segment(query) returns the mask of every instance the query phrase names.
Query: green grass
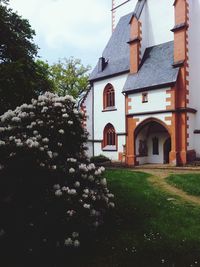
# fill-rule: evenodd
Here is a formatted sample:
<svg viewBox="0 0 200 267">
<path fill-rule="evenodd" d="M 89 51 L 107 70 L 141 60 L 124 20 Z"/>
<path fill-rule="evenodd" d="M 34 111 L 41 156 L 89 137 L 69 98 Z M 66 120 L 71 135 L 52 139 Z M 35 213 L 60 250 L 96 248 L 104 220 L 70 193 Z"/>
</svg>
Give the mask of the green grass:
<svg viewBox="0 0 200 267">
<path fill-rule="evenodd" d="M 170 176 L 165 180 L 168 182 L 168 183 L 180 189 L 181 189 L 191 195 L 198 196 L 200 196 L 200 174 L 174 174 Z"/>
<path fill-rule="evenodd" d="M 109 170 L 106 174 L 111 191 L 115 194 L 116 202 L 116 208 L 98 234 L 97 238 L 97 242 L 90 247 L 85 248 L 84 256 L 80 257 L 81 263 L 77 266 L 92 267 L 129 267 L 156 267 L 160 266 L 173 267 L 200 266 L 200 207 L 183 202 L 177 197 L 173 196 L 174 201 L 169 201 L 170 195 L 152 186 L 148 180 L 148 174 L 123 170 Z"/>
</svg>

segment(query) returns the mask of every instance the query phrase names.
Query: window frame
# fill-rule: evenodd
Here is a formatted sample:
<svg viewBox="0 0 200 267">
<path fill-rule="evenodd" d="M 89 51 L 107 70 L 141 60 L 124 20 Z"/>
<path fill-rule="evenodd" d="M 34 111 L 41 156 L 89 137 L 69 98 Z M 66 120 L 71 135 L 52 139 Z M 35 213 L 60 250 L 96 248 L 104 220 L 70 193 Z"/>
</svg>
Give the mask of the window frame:
<svg viewBox="0 0 200 267">
<path fill-rule="evenodd" d="M 110 123 L 108 123 L 104 128 L 103 135 L 102 150 L 105 151 L 117 151 L 117 136 L 114 126 Z"/>
<path fill-rule="evenodd" d="M 115 105 L 115 92 L 114 88 L 112 84 L 108 83 L 105 87 L 104 89 L 103 96 L 103 111 L 105 111 L 116 110 Z"/>
<path fill-rule="evenodd" d="M 142 95 L 142 103 L 148 103 L 148 92 L 143 92 Z"/>
</svg>

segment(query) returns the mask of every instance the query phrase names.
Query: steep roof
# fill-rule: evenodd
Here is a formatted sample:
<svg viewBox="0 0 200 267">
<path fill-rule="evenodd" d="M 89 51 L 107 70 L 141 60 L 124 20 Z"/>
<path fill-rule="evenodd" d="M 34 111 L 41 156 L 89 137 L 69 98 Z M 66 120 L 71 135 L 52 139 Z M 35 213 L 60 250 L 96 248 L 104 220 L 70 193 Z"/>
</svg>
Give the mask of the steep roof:
<svg viewBox="0 0 200 267">
<path fill-rule="evenodd" d="M 91 81 L 100 79 L 121 73 L 128 72 L 130 68 L 129 47 L 127 43 L 130 38 L 130 22 L 133 16 L 139 19 L 145 4 L 147 0 L 138 0 L 134 11 L 122 17 L 119 21 L 106 47 L 103 52 L 102 57 L 107 61 L 102 71 L 99 72 L 98 63 L 92 72 L 89 79 Z"/>
<path fill-rule="evenodd" d="M 129 39 L 130 31 L 130 26 L 129 22 L 132 16 L 132 12 L 130 14 L 123 16 L 119 21 L 109 41 L 104 50 L 102 55 L 108 62 L 106 66 L 103 70 L 104 71 L 98 71 L 98 63 L 92 72 L 89 79 L 91 80 L 95 80 L 101 78 L 124 72 L 128 72 L 130 67 L 129 64 L 129 46 L 127 43 Z"/>
<path fill-rule="evenodd" d="M 124 86 L 123 92 L 137 91 L 141 89 L 150 89 L 154 87 L 160 87 L 169 84 L 175 83 L 177 79 L 179 71 L 179 68 L 175 68 L 173 67 L 174 41 L 165 43 L 147 48 L 145 51 L 139 71 L 135 74 L 129 74 L 129 75 Z"/>
</svg>

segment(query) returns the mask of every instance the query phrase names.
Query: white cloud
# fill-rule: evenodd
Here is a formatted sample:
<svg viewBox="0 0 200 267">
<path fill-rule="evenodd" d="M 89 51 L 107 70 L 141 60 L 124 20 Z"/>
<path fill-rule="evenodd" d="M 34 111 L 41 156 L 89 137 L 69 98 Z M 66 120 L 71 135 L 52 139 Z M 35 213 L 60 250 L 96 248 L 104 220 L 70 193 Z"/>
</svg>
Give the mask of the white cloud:
<svg viewBox="0 0 200 267">
<path fill-rule="evenodd" d="M 41 48 L 41 52 L 45 49 L 53 50 L 66 48 L 69 46 L 79 50 L 79 49 L 84 50 L 93 51 L 101 49 L 102 50 L 107 41 L 111 32 L 111 27 L 110 0 L 41 0 L 10 0 L 10 6 L 21 15 L 29 20 L 32 27 L 36 32 L 36 40 Z"/>
</svg>

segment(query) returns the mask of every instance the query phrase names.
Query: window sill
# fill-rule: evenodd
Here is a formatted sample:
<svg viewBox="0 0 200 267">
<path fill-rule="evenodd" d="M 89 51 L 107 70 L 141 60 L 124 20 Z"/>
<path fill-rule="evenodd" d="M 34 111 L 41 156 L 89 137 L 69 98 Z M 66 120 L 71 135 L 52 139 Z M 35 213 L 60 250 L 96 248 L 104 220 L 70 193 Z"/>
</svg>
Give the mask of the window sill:
<svg viewBox="0 0 200 267">
<path fill-rule="evenodd" d="M 116 146 L 109 145 L 105 146 L 103 149 L 102 147 L 102 151 L 112 151 L 110 152 L 114 151 L 117 151 L 117 147 Z"/>
<path fill-rule="evenodd" d="M 115 111 L 118 110 L 114 107 L 108 107 L 104 109 L 101 111 L 103 112 Z"/>
</svg>

